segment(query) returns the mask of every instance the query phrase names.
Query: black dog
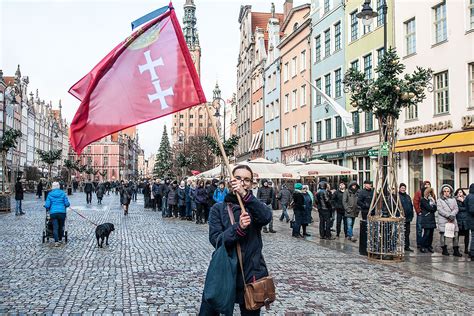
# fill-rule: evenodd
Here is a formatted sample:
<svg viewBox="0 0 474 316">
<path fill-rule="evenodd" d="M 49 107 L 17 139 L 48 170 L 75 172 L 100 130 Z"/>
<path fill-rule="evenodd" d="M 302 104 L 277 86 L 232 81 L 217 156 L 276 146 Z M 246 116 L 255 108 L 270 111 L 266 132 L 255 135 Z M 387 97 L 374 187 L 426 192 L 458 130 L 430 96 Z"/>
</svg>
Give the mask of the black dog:
<svg viewBox="0 0 474 316">
<path fill-rule="evenodd" d="M 95 232 L 97 240 L 98 246 L 102 248 L 103 246 L 104 238 L 106 242 L 106 245 L 108 245 L 108 239 L 111 232 L 115 230 L 114 227 L 114 225 L 110 223 L 103 223 L 105 224 L 98 225 Z M 99 243 L 99 239 L 101 239 L 100 241 Z"/>
</svg>

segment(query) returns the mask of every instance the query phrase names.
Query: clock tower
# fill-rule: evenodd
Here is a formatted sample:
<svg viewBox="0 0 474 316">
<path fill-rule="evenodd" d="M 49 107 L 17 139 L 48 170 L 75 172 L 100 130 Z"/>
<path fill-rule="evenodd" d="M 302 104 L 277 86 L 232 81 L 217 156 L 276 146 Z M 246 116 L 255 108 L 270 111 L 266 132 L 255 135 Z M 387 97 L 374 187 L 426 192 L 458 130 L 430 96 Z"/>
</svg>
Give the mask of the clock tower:
<svg viewBox="0 0 474 316">
<path fill-rule="evenodd" d="M 200 105 L 177 112 L 173 114 L 171 134 L 173 143 L 177 142 L 182 135 L 181 139 L 188 142 L 192 136 L 209 135 L 213 135 L 209 120 L 204 105 Z M 196 23 L 196 6 L 193 0 L 186 0 L 184 7 L 183 29 L 183 34 L 192 58 L 194 65 L 199 76 L 200 76 L 200 65 L 201 51 Z"/>
</svg>

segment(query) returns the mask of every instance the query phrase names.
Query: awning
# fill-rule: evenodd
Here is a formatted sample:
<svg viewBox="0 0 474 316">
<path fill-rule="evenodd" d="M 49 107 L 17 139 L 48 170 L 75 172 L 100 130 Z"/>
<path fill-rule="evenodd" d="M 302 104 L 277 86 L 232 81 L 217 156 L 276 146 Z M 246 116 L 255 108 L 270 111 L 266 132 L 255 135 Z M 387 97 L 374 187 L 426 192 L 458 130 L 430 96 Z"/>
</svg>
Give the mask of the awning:
<svg viewBox="0 0 474 316">
<path fill-rule="evenodd" d="M 251 144 L 249 148 L 249 152 L 253 151 L 253 150 L 255 146 L 255 142 L 257 134 L 258 133 L 256 133 L 252 135 L 252 139 Z"/>
<path fill-rule="evenodd" d="M 251 147 L 250 145 L 249 151 L 253 151 L 258 149 L 261 147 L 261 143 L 263 134 L 263 131 L 260 131 L 252 135 L 252 140 Z"/>
<path fill-rule="evenodd" d="M 464 131 L 466 132 L 452 133 L 447 137 L 439 144 L 438 148 L 433 149 L 433 154 L 455 153 L 458 152 L 474 152 L 474 131 Z"/>
<path fill-rule="evenodd" d="M 416 138 L 412 139 L 400 140 L 396 142 L 395 152 L 402 152 L 419 150 L 430 149 L 438 147 L 441 142 L 451 134 L 442 134 L 438 135 Z"/>
</svg>

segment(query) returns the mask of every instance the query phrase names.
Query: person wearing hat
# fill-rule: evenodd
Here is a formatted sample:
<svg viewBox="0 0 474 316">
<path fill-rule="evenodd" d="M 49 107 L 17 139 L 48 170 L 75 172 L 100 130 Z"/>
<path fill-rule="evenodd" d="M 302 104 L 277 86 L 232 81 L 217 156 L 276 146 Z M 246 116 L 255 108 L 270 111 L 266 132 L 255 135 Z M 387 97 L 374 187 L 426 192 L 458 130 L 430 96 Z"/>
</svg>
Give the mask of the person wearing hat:
<svg viewBox="0 0 474 316">
<path fill-rule="evenodd" d="M 275 196 L 273 188 L 269 185 L 269 181 L 266 179 L 262 179 L 261 184 L 262 182 L 262 186 L 258 189 L 257 194 L 257 199 L 258 199 L 262 202 L 268 206 L 269 206 L 273 211 L 272 204 L 275 198 Z M 273 228 L 273 216 L 272 219 L 269 224 L 268 227 L 266 226 L 263 227 L 263 232 L 266 233 L 270 232 L 271 233 L 276 233 L 276 232 Z"/>
<path fill-rule="evenodd" d="M 293 206 L 294 216 L 295 220 L 292 227 L 292 236 L 296 238 L 304 238 L 300 231 L 302 223 L 303 223 L 305 214 L 305 199 L 302 190 L 304 186 L 300 183 L 295 183 L 294 187 L 293 198 Z"/>
<path fill-rule="evenodd" d="M 407 190 L 406 184 L 402 183 L 399 186 L 399 193 L 401 205 L 402 205 L 405 217 L 405 245 L 404 247 L 405 251 L 411 252 L 413 251 L 410 247 L 410 226 L 412 221 L 414 217 L 414 209 L 411 197 L 407 194 L 406 190 Z"/>
<path fill-rule="evenodd" d="M 62 240 L 64 232 L 64 226 L 66 218 L 66 208 L 70 206 L 70 203 L 64 191 L 60 190 L 60 184 L 57 182 L 52 182 L 52 189 L 49 193 L 45 202 L 44 207 L 49 210 L 50 215 L 53 225 L 53 237 L 55 241 L 56 248 Z"/>
</svg>

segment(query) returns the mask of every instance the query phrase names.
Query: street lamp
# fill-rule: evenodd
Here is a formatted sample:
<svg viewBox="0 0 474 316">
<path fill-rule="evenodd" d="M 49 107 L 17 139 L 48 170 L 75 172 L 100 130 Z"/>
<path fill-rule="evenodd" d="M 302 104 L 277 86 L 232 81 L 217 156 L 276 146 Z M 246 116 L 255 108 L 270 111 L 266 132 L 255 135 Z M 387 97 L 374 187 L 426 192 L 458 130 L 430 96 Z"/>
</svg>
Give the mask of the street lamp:
<svg viewBox="0 0 474 316">
<path fill-rule="evenodd" d="M 372 0 L 365 0 L 364 5 L 363 3 L 361 12 L 357 13 L 356 16 L 357 18 L 361 19 L 364 26 L 368 26 L 372 24 L 373 18 L 378 17 L 379 13 L 373 10 L 370 5 L 371 1 Z M 384 52 L 386 51 L 387 47 L 387 30 L 386 19 L 387 15 L 388 7 L 386 3 L 386 0 L 382 0 L 383 2 L 381 7 L 382 9 L 383 18 L 384 38 Z"/>
<path fill-rule="evenodd" d="M 184 178 L 186 171 L 186 165 L 185 165 L 187 160 L 186 151 L 186 136 L 184 131 L 182 130 L 178 130 L 178 143 L 182 144 L 183 148 L 183 153 L 182 151 L 183 159 L 183 164 L 181 168 L 182 176 L 182 178 Z"/>
<path fill-rule="evenodd" d="M 221 91 L 219 87 L 217 81 L 216 84 L 214 91 L 213 89 L 213 98 L 212 105 L 213 107 L 216 111 L 214 115 L 217 119 L 220 115 L 221 102 L 222 100 L 223 116 L 223 142 L 225 142 L 226 134 L 225 128 L 226 114 L 225 106 L 226 102 L 221 97 Z"/>
</svg>

